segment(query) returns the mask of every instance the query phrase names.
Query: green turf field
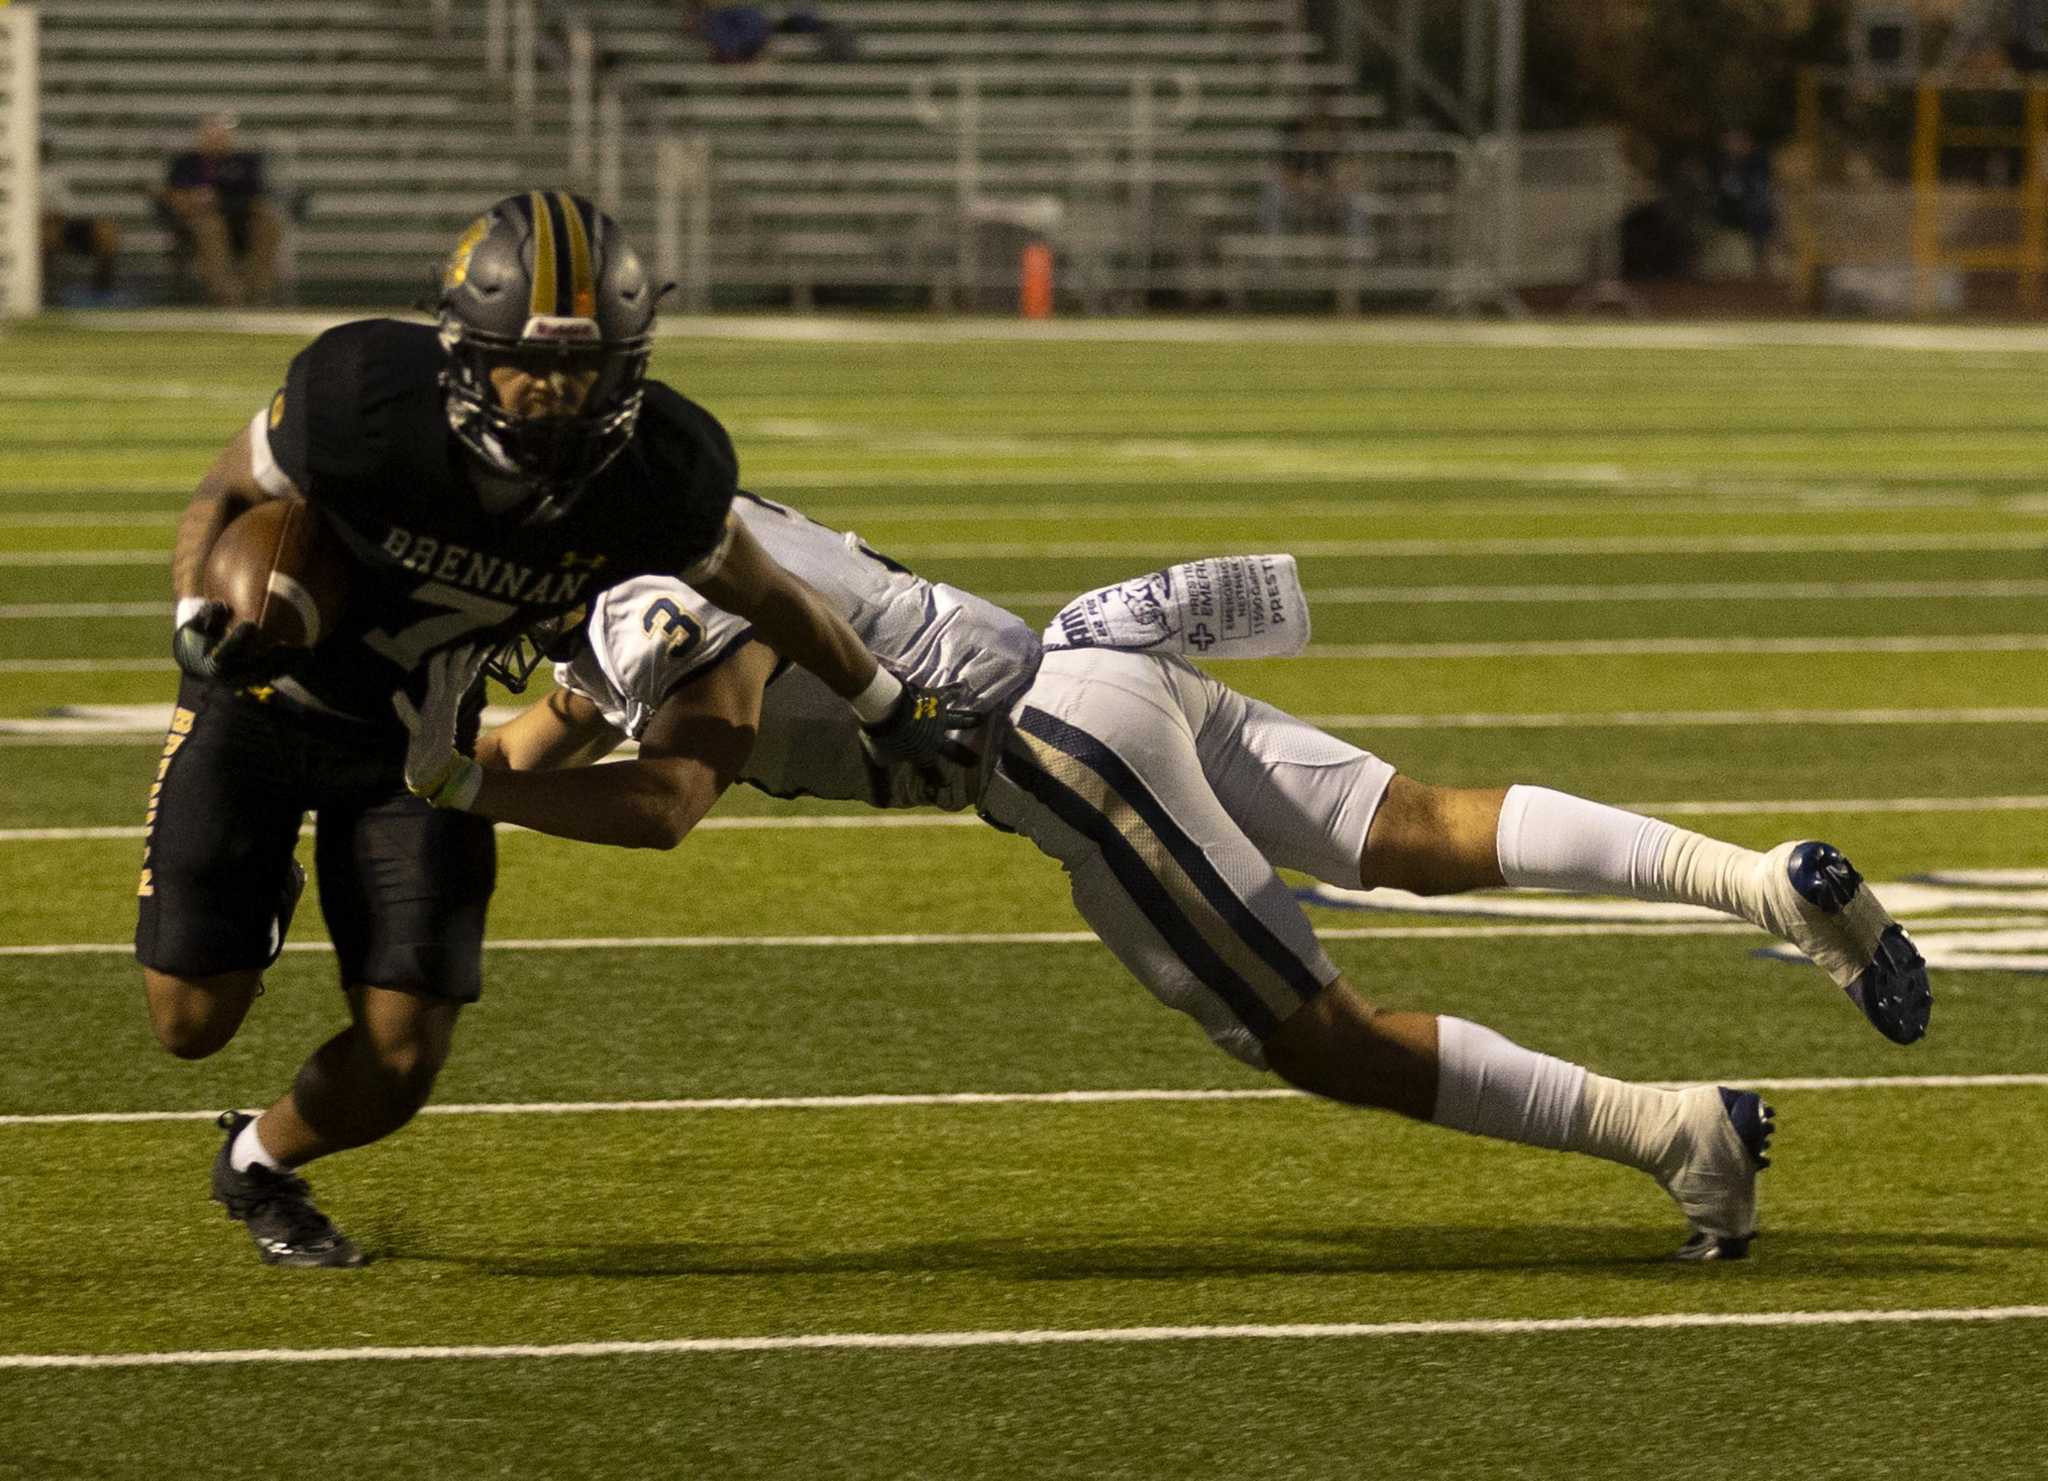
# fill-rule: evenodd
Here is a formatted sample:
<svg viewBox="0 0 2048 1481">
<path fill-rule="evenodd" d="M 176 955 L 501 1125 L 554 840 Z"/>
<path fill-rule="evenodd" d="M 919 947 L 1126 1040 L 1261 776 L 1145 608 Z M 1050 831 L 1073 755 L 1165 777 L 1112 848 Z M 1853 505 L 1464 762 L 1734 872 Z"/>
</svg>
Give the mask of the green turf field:
<svg viewBox="0 0 2048 1481">
<path fill-rule="evenodd" d="M 269 1271 L 205 1196 L 219 1108 L 267 1103 L 342 1013 L 313 911 L 235 1044 L 195 1065 L 155 1047 L 127 951 L 143 806 L 171 693 L 166 556 L 177 511 L 213 451 L 269 396 L 301 337 L 93 331 L 74 322 L 0 336 L 0 1217 L 0 1478 L 111 1477 L 2038 1477 L 2048 1346 L 2048 790 L 2048 357 L 2021 343 L 1629 345 L 1626 335 L 1289 337 L 1124 340 L 667 338 L 655 368 L 725 418 L 750 485 L 1041 622 L 1078 589 L 1221 550 L 1294 550 L 1315 607 L 1315 647 L 1296 661 L 1219 665 L 1221 675 L 1440 782 L 1545 781 L 1756 845 L 1824 835 L 1892 891 L 1938 971 L 1932 1034 L 1910 1050 L 1882 1042 L 1818 972 L 1762 957 L 1757 932 L 1656 923 L 1617 905 L 1600 919 L 1313 909 L 1340 966 L 1381 1002 L 1455 1012 L 1615 1075 L 1767 1085 L 1781 1121 L 1755 1260 L 1716 1268 L 1670 1264 L 1683 1220 L 1639 1175 L 1278 1095 L 1148 998 L 1080 928 L 1057 868 L 1021 842 L 935 814 L 880 828 L 870 815 L 735 796 L 676 854 L 626 854 L 506 832 L 484 1003 L 468 1014 L 432 1113 L 389 1142 L 314 1166 L 320 1200 L 375 1258 L 360 1272 Z"/>
</svg>

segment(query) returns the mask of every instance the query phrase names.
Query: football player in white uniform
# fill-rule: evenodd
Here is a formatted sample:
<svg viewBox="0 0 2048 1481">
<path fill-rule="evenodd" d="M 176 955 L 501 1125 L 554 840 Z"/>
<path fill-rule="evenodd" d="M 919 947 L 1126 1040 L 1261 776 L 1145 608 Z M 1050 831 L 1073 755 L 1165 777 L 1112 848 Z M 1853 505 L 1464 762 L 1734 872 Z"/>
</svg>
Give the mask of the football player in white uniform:
<svg viewBox="0 0 2048 1481">
<path fill-rule="evenodd" d="M 465 795 L 482 815 L 567 837 L 626 846 L 674 847 L 735 780 L 775 794 L 975 809 L 994 826 L 1026 836 L 1066 868 L 1077 908 L 1108 947 L 1162 1002 L 1191 1014 L 1224 1050 L 1311 1093 L 1501 1139 L 1608 1158 L 1651 1174 L 1691 1222 L 1680 1259 L 1740 1258 L 1755 1233 L 1755 1181 L 1774 1122 L 1757 1095 L 1709 1085 L 1673 1091 L 1609 1079 L 1452 1016 L 1376 1010 L 1330 962 L 1276 865 L 1333 883 L 1437 894 L 1512 884 L 1713 906 L 1792 941 L 1825 968 L 1887 1036 L 1908 1043 L 1925 1031 L 1929 997 L 1920 956 L 1835 849 L 1809 841 L 1762 854 L 1545 788 L 1447 789 L 1412 781 L 1381 760 L 1208 677 L 1175 653 L 1065 644 L 1185 631 L 1170 608 L 1193 587 L 1234 579 L 1281 624 L 1307 620 L 1286 557 L 1204 562 L 1076 600 L 1042 639 L 1017 617 L 967 592 L 922 580 L 847 536 L 745 493 L 734 507 L 764 548 L 823 595 L 898 675 L 988 723 L 956 732 L 949 762 L 933 768 L 877 760 L 847 705 L 681 581 L 650 577 L 614 586 L 592 608 L 586 638 L 555 671 L 560 688 L 463 757 L 453 749 L 454 713 L 479 660 L 448 658 L 413 728 L 412 780 L 424 796 Z M 629 737 L 640 742 L 635 760 L 584 768 Z"/>
</svg>

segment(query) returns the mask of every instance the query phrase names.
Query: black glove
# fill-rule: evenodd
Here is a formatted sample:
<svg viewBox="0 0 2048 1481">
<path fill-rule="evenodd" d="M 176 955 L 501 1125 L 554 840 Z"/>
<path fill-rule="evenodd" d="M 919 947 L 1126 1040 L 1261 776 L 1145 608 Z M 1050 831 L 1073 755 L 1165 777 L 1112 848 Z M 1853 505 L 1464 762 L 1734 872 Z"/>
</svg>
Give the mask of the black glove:
<svg viewBox="0 0 2048 1481">
<path fill-rule="evenodd" d="M 304 650 L 287 648 L 264 636 L 253 622 L 234 622 L 232 609 L 219 601 L 207 601 L 174 629 L 173 654 L 180 669 L 195 678 L 237 688 L 264 683 L 285 673 Z"/>
<path fill-rule="evenodd" d="M 984 723 L 987 716 L 959 707 L 948 695 L 905 682 L 892 710 L 882 720 L 862 727 L 867 748 L 880 762 L 932 763 L 942 758 L 947 732 L 976 728 Z"/>
</svg>

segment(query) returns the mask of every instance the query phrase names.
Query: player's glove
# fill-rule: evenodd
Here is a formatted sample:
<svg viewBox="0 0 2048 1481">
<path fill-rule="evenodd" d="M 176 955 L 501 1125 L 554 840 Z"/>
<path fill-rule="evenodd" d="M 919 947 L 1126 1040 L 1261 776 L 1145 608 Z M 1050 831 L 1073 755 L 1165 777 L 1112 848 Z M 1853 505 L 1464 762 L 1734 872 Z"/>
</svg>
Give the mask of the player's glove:
<svg viewBox="0 0 2048 1481">
<path fill-rule="evenodd" d="M 984 723 L 986 716 L 961 707 L 947 695 L 906 681 L 890 710 L 881 720 L 862 725 L 865 746 L 873 757 L 883 764 L 903 762 L 929 766 L 944 755 L 947 732 L 976 728 Z"/>
<path fill-rule="evenodd" d="M 231 607 L 219 601 L 191 598 L 180 601 L 173 639 L 173 655 L 180 669 L 194 678 L 236 688 L 265 683 L 286 673 L 305 650 L 285 647 L 264 636 L 253 622 L 235 622 Z"/>
<path fill-rule="evenodd" d="M 403 689 L 392 696 L 393 707 L 410 736 L 404 771 L 407 788 L 436 807 L 467 810 L 473 805 L 483 780 L 483 769 L 475 760 L 456 751 L 456 736 L 464 698 L 473 686 L 489 652 L 473 644 L 434 653 L 426 662 L 427 689 L 418 707 Z"/>
</svg>

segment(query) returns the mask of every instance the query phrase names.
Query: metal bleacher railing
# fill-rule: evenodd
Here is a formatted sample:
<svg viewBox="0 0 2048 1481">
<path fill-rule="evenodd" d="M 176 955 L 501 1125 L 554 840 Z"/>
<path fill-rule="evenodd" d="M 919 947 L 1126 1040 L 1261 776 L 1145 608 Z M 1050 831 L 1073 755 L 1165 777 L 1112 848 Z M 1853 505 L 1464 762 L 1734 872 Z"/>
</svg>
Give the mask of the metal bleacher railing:
<svg viewBox="0 0 2048 1481">
<path fill-rule="evenodd" d="M 567 184 L 596 195 L 684 288 L 677 306 L 809 304 L 825 297 L 985 310 L 1015 303 L 1021 246 L 1041 238 L 1054 248 L 1062 304 L 1087 311 L 1263 302 L 1293 293 L 1352 309 L 1372 299 L 1474 304 L 1506 285 L 1599 256 L 1594 243 L 1621 215 L 1606 184 L 1620 157 L 1611 140 L 1589 135 L 1545 148 L 1534 135 L 1509 152 L 1486 136 L 1384 128 L 1345 64 L 1327 61 L 1296 0 L 822 0 L 823 14 L 854 39 L 835 51 L 814 34 L 778 34 L 760 61 L 714 63 L 667 0 L 43 0 L 43 127 L 86 209 L 124 223 L 127 280 L 146 296 L 162 289 L 167 242 L 149 219 L 149 193 L 201 114 L 229 110 L 306 205 L 290 236 L 302 301 L 388 302 L 417 293 L 446 244 L 485 200 L 521 186 Z M 1272 209 L 1277 159 L 1322 148 L 1343 201 L 1317 219 Z M 1548 226 L 1552 240 L 1518 246 L 1496 226 L 1509 217 Z M 1336 135 L 1306 146 L 1289 126 L 1311 112 L 1334 124 Z"/>
<path fill-rule="evenodd" d="M 39 162 L 38 19 L 33 8 L 0 7 L 0 319 L 33 315 L 40 306 L 42 292 L 38 168 Z"/>
</svg>

